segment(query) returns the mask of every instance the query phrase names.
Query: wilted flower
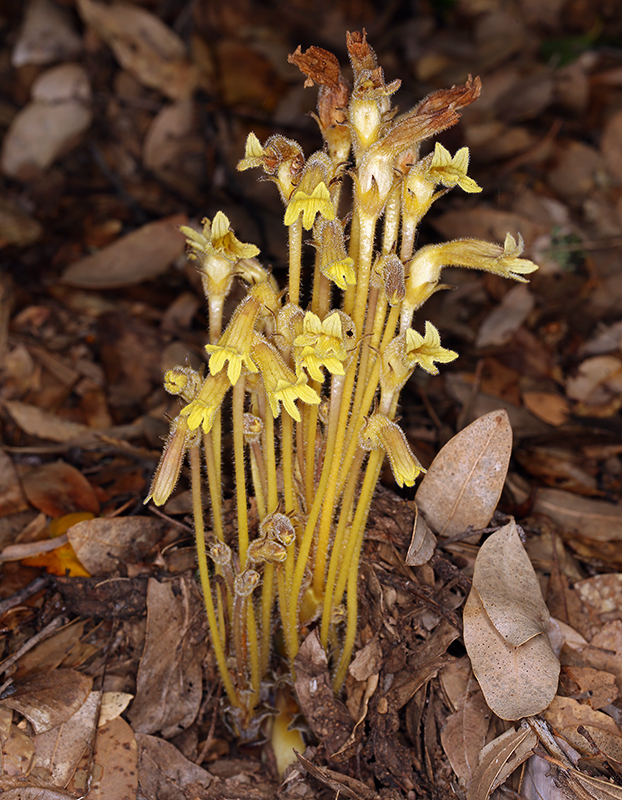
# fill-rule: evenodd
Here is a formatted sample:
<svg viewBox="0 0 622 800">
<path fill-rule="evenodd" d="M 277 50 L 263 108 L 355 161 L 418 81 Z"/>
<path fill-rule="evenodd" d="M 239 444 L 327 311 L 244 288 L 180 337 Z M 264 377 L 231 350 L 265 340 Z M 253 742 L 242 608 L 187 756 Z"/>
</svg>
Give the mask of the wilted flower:
<svg viewBox="0 0 622 800">
<path fill-rule="evenodd" d="M 187 419 L 180 415 L 172 421 L 169 434 L 157 468 L 153 478 L 149 494 L 143 503 L 147 504 L 151 498 L 157 506 L 163 505 L 169 497 L 177 484 L 186 453 L 191 446 L 197 446 L 200 440 L 196 437 L 196 432 L 189 429 Z"/>
<path fill-rule="evenodd" d="M 305 161 L 302 149 L 298 143 L 279 135 L 271 136 L 263 147 L 254 133 L 250 133 L 246 142 L 245 157 L 236 165 L 239 171 L 261 166 L 264 170 L 277 185 L 284 203 L 288 202 L 293 190 L 300 180 Z"/>
</svg>

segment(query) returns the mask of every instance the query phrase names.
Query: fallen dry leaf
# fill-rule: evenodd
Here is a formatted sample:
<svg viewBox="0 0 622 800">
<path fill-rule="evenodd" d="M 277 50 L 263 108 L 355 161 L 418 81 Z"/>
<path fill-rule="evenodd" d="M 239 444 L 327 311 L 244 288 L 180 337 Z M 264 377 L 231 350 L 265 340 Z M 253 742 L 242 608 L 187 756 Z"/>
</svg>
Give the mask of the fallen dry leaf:
<svg viewBox="0 0 622 800">
<path fill-rule="evenodd" d="M 476 347 L 483 348 L 502 345 L 508 342 L 525 321 L 533 309 L 535 302 L 534 296 L 524 284 L 519 284 L 511 289 L 503 298 L 500 304 L 495 307 L 481 324 L 475 343 Z"/>
<path fill-rule="evenodd" d="M 588 667 L 565 665 L 561 667 L 560 680 L 560 688 L 566 697 L 571 697 L 575 695 L 574 699 L 581 700 L 585 699 L 591 708 L 597 710 L 614 702 L 619 695 L 614 674 Z"/>
<path fill-rule="evenodd" d="M 588 498 L 558 489 L 538 489 L 533 509 L 533 513 L 546 515 L 564 530 L 578 534 L 583 538 L 601 541 L 622 541 L 622 506 L 599 500 Z"/>
<path fill-rule="evenodd" d="M 84 800 L 129 800 L 136 797 L 138 788 L 137 753 L 136 739 L 131 727 L 123 718 L 118 717 L 98 729 L 92 760 L 93 779 Z"/>
<path fill-rule="evenodd" d="M 78 10 L 83 19 L 112 49 L 119 63 L 147 87 L 157 89 L 173 100 L 188 99 L 192 94 L 197 82 L 197 72 L 186 56 L 186 48 L 181 38 L 152 13 L 143 8 L 123 3 L 107 5 L 86 0 L 78 0 Z"/>
<path fill-rule="evenodd" d="M 556 696 L 547 709 L 543 712 L 543 716 L 557 734 L 567 741 L 573 748 L 586 757 L 594 756 L 594 749 L 589 740 L 582 732 L 583 727 L 606 758 L 610 758 L 619 763 L 622 762 L 622 732 L 610 716 L 572 698 Z"/>
<path fill-rule="evenodd" d="M 38 94 L 41 99 L 34 99 L 18 112 L 13 119 L 3 140 L 0 164 L 5 175 L 27 181 L 38 177 L 50 167 L 54 161 L 78 143 L 82 135 L 91 124 L 90 93 L 88 77 L 84 68 L 76 64 L 65 64 L 53 68 L 39 77 L 33 87 L 33 99 Z"/>
<path fill-rule="evenodd" d="M 83 511 L 98 514 L 100 510 L 99 500 L 92 486 L 79 470 L 67 463 L 59 460 L 42 465 L 26 472 L 22 476 L 22 485 L 27 498 L 31 505 L 51 517 L 58 517 Z"/>
<path fill-rule="evenodd" d="M 484 745 L 491 715 L 481 690 L 474 677 L 470 675 L 466 689 L 459 701 L 459 705 L 456 711 L 449 716 L 445 725 L 441 732 L 441 743 L 455 773 L 468 786 L 478 765 L 480 752 Z"/>
<path fill-rule="evenodd" d="M 521 542 L 514 520 L 489 537 L 481 547 L 475 562 L 472 589 L 464 608 L 464 641 L 475 674 L 490 708 L 503 719 L 518 719 L 538 713 L 548 706 L 555 694 L 560 666 L 550 644 L 547 633 L 549 614 L 542 597 L 538 580 Z"/>
<path fill-rule="evenodd" d="M 453 437 L 439 452 L 419 486 L 415 498 L 418 507 L 434 532 L 441 536 L 450 537 L 464 532 L 470 527 L 476 530 L 486 527 L 492 516 L 499 500 L 507 472 L 512 448 L 512 432 L 507 413 L 503 410 L 496 410 L 477 420 Z"/>
<path fill-rule="evenodd" d="M 172 262 L 184 251 L 185 244 L 183 235 L 178 230 L 179 226 L 186 224 L 188 220 L 186 214 L 177 214 L 157 221 L 149 223 L 126 235 L 95 253 L 79 260 L 70 265 L 63 274 L 62 281 L 73 286 L 92 289 L 115 288 L 131 285 L 155 278 L 167 269 Z"/>
<path fill-rule="evenodd" d="M 81 38 L 74 29 L 66 9 L 49 0 L 32 0 L 27 5 L 20 34 L 11 54 L 11 65 L 16 68 L 31 64 L 46 64 L 70 60 L 78 56 L 82 48 Z"/>
<path fill-rule="evenodd" d="M 37 734 L 42 733 L 67 721 L 85 702 L 92 688 L 92 678 L 70 669 L 56 669 L 19 679 L 13 684 L 13 693 L 1 699 L 0 704 L 19 712 L 28 719 Z"/>
<path fill-rule="evenodd" d="M 486 746 L 482 752 L 480 762 L 474 774 L 467 793 L 467 800 L 486 800 L 495 789 L 502 784 L 513 771 L 530 756 L 533 749 L 537 743 L 537 737 L 528 726 L 517 731 L 512 728 L 502 734 Z"/>
<path fill-rule="evenodd" d="M 528 759 L 526 765 L 521 790 L 521 800 L 568 800 L 568 796 L 555 781 L 555 773 L 551 768 L 551 764 L 545 759 L 535 754 Z"/>
<path fill-rule="evenodd" d="M 81 522 L 68 529 L 68 538 L 79 560 L 91 575 L 107 574 L 115 571 L 127 563 L 134 562 L 148 553 L 162 537 L 167 526 L 160 520 L 143 517 L 119 517 L 108 519 L 94 519 Z"/>
<path fill-rule="evenodd" d="M 321 644 L 318 631 L 314 629 L 306 638 L 302 644 L 294 661 L 296 679 L 294 685 L 299 704 L 313 733 L 324 743 L 329 753 L 335 753 L 347 740 L 354 725 L 345 705 L 334 694 L 326 654 Z"/>
<path fill-rule="evenodd" d="M 201 603 L 193 582 L 186 575 L 161 583 L 154 579 L 149 580 L 147 595 L 147 632 L 145 646 L 138 670 L 136 696 L 128 714 L 136 732 L 152 734 L 160 730 L 165 737 L 172 737 L 190 726 L 198 714 L 203 690 L 202 663 L 207 648 Z"/>
<path fill-rule="evenodd" d="M 5 401 L 4 405 L 16 424 L 26 433 L 45 440 L 64 443 L 76 439 L 93 436 L 90 429 L 85 425 L 66 420 L 51 412 L 46 411 L 34 405 L 15 400 L 13 401 Z"/>
<path fill-rule="evenodd" d="M 146 798 L 172 798 L 182 800 L 186 795 L 184 790 L 190 783 L 207 789 L 214 779 L 208 771 L 184 757 L 174 745 L 162 739 L 143 733 L 136 733 L 136 739 L 138 750 L 138 773 L 140 790 Z M 198 796 L 195 787 L 193 796 Z"/>
<path fill-rule="evenodd" d="M 45 769 L 51 780 L 55 785 L 62 788 L 66 787 L 81 760 L 84 753 L 91 746 L 96 727 L 100 696 L 100 692 L 91 692 L 83 704 L 70 718 L 60 725 L 37 735 L 35 740 L 36 754 L 36 767 Z"/>
<path fill-rule="evenodd" d="M 405 560 L 406 566 L 419 566 L 428 562 L 433 555 L 437 542 L 436 538 L 430 529 L 423 516 L 416 507 L 412 538 Z"/>
</svg>

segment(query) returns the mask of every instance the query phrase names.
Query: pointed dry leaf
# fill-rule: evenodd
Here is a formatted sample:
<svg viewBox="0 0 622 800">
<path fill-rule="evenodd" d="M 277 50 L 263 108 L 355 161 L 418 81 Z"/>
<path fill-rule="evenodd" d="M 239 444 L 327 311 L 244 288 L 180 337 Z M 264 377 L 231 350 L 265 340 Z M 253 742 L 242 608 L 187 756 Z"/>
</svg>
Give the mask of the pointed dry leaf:
<svg viewBox="0 0 622 800">
<path fill-rule="evenodd" d="M 92 687 L 92 678 L 70 669 L 57 669 L 29 676 L 21 680 L 16 680 L 12 687 L 15 692 L 0 700 L 0 704 L 19 712 L 28 719 L 37 734 L 42 733 L 67 721 L 84 703 L 88 697 Z"/>
<path fill-rule="evenodd" d="M 203 616 L 200 612 L 201 604 L 193 583 L 186 577 L 178 577 L 171 581 L 160 583 L 154 579 L 149 580 L 147 595 L 147 633 L 145 647 L 138 670 L 136 697 L 128 714 L 136 732 L 149 733 L 161 731 L 164 736 L 171 737 L 190 726 L 198 713 L 202 695 L 202 663 L 206 648 Z"/>
<path fill-rule="evenodd" d="M 188 224 L 186 214 L 178 214 L 147 224 L 127 234 L 106 247 L 71 264 L 63 273 L 62 281 L 70 285 L 86 288 L 115 288 L 132 285 L 154 278 L 166 270 L 169 266 L 184 250 L 185 245 L 183 236 L 178 229 L 180 225 Z"/>
<path fill-rule="evenodd" d="M 475 563 L 472 589 L 464 608 L 464 642 L 476 677 L 491 709 L 503 719 L 517 719 L 538 713 L 548 706 L 556 692 L 560 666 L 549 642 L 547 632 L 549 615 L 543 600 L 537 579 L 527 556 L 519 556 L 517 548 L 523 548 L 513 521 L 490 537 L 481 548 Z M 480 594 L 480 588 L 486 600 L 485 606 Z M 479 568 L 480 559 L 484 568 Z"/>
<path fill-rule="evenodd" d="M 79 13 L 86 24 L 93 28 L 97 33 L 111 48 L 122 67 L 130 72 L 145 86 L 159 90 L 173 100 L 186 99 L 193 93 L 197 79 L 197 72 L 186 56 L 186 49 L 182 39 L 156 16 L 145 9 L 125 3 L 106 5 L 88 0 L 80 0 L 77 4 Z"/>
<path fill-rule="evenodd" d="M 445 537 L 460 534 L 469 528 L 480 529 L 486 527 L 495 511 L 506 477 L 512 446 L 512 432 L 507 413 L 503 410 L 496 410 L 477 420 L 452 438 L 437 455 L 418 488 L 415 498 L 419 509 L 434 532 Z"/>
<path fill-rule="evenodd" d="M 166 525 L 160 520 L 144 517 L 118 517 L 87 520 L 73 526 L 67 531 L 68 538 L 78 558 L 91 575 L 111 573 L 129 561 L 136 562 L 137 557 L 146 555 L 158 542 L 166 529 Z"/>
<path fill-rule="evenodd" d="M 489 537 L 479 550 L 474 567 L 473 585 L 477 590 L 482 604 L 492 623 L 508 644 L 518 647 L 537 635 L 547 631 L 550 615 L 542 597 L 540 585 L 532 565 L 520 539 L 515 521 L 512 520 Z"/>
<path fill-rule="evenodd" d="M 551 764 L 545 759 L 535 754 L 528 759 L 525 770 L 521 791 L 521 800 L 568 800 L 568 796 L 559 786 L 555 780 L 555 771 L 551 769 Z"/>
<path fill-rule="evenodd" d="M 146 734 L 137 733 L 136 738 L 138 749 L 138 768 L 140 787 L 144 796 L 150 798 L 174 798 L 186 796 L 182 793 L 187 784 L 195 784 L 202 787 L 207 788 L 213 780 L 213 776 L 206 770 L 185 758 L 175 746 L 165 740 Z M 201 796 L 195 788 L 193 797 Z"/>
<path fill-rule="evenodd" d="M 432 556 L 436 546 L 437 540 L 425 520 L 422 513 L 421 515 L 415 506 L 415 518 L 411 542 L 405 560 L 405 564 L 409 566 L 419 566 L 428 562 Z"/>
<path fill-rule="evenodd" d="M 80 471 L 70 464 L 60 460 L 45 464 L 25 472 L 22 476 L 22 486 L 30 504 L 47 515 L 54 518 L 83 511 L 99 514 L 100 508 L 99 500 L 92 486 Z"/>
<path fill-rule="evenodd" d="M 90 746 L 97 721 L 100 693 L 92 691 L 82 706 L 64 723 L 43 733 L 37 735 L 35 742 L 36 752 L 36 766 L 49 771 L 51 781 L 56 785 L 65 787 L 74 773 L 85 751 Z"/>
<path fill-rule="evenodd" d="M 557 734 L 564 738 L 573 748 L 585 756 L 593 755 L 593 749 L 586 737 L 581 734 L 578 728 L 585 727 L 599 748 L 618 762 L 622 756 L 622 733 L 614 721 L 608 714 L 592 709 L 589 705 L 581 703 L 572 698 L 556 696 L 547 709 L 543 712 L 543 716 Z"/>
<path fill-rule="evenodd" d="M 561 490 L 555 489 L 541 489 L 537 492 L 534 508 L 535 513 L 546 515 L 565 530 L 577 533 L 583 537 L 599 541 L 622 541 L 622 505 L 589 498 Z"/>
<path fill-rule="evenodd" d="M 15 724 L 10 724 L 3 738 L 2 743 L 1 760 L 4 773 L 13 776 L 24 776 L 28 775 L 32 767 L 35 757 L 35 749 L 34 744 L 31 738 Z"/>
<path fill-rule="evenodd" d="M 4 406 L 14 421 L 25 433 L 43 439 L 63 443 L 86 436 L 92 435 L 90 429 L 85 425 L 60 418 L 55 414 L 41 409 L 36 406 L 18 401 L 5 401 Z"/>
<path fill-rule="evenodd" d="M 467 688 L 456 711 L 448 717 L 445 727 L 441 730 L 441 742 L 444 750 L 456 775 L 468 785 L 478 764 L 480 752 L 484 745 L 491 715 L 483 695 L 474 677 L 470 676 Z"/>
<path fill-rule="evenodd" d="M 134 695 L 124 692 L 104 692 L 102 695 L 101 704 L 98 722 L 98 726 L 100 727 L 111 721 L 124 712 L 134 697 Z"/>
<path fill-rule="evenodd" d="M 517 731 L 512 728 L 501 735 L 487 746 L 483 752 L 481 760 L 475 772 L 467 794 L 467 800 L 486 800 L 495 789 L 502 784 L 513 771 L 528 758 L 537 743 L 537 737 L 528 727 Z"/>
<path fill-rule="evenodd" d="M 562 786 L 567 787 L 572 791 L 577 800 L 622 800 L 622 787 L 606 780 L 592 777 L 577 770 L 570 770 L 566 773 L 562 773 L 563 777 L 563 781 Z"/>
</svg>

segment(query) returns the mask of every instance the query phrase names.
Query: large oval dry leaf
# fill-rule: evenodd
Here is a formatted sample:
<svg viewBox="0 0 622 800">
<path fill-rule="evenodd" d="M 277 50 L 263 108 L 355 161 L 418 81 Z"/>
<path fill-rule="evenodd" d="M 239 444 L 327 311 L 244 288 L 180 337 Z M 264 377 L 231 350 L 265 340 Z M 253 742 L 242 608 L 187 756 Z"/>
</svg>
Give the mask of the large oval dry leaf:
<svg viewBox="0 0 622 800">
<path fill-rule="evenodd" d="M 420 485 L 415 498 L 419 509 L 424 515 L 428 524 L 440 536 L 453 536 L 462 533 L 470 527 L 478 530 L 487 526 L 495 510 L 505 481 L 512 448 L 512 431 L 506 410 L 495 410 L 474 422 L 451 439 L 437 455 Z"/>
<path fill-rule="evenodd" d="M 95 253 L 79 260 L 68 267 L 61 278 L 64 282 L 71 285 L 86 288 L 115 288 L 131 285 L 154 278 L 166 270 L 173 260 L 184 251 L 184 238 L 177 228 L 187 223 L 186 214 L 178 214 L 155 222 L 149 223 L 119 239 Z"/>
<path fill-rule="evenodd" d="M 28 719 L 37 734 L 42 733 L 65 722 L 84 704 L 92 688 L 92 678 L 70 669 L 56 669 L 30 676 L 22 680 L 16 680 L 14 693 L 0 700 L 0 704 L 19 712 Z"/>
<path fill-rule="evenodd" d="M 556 692 L 560 666 L 547 637 L 543 632 L 518 647 L 510 646 L 493 625 L 485 611 L 476 589 L 473 588 L 465 605 L 463 614 L 465 647 L 471 660 L 473 671 L 481 687 L 489 707 L 502 719 L 514 720 L 539 713 L 549 705 Z"/>
<path fill-rule="evenodd" d="M 474 566 L 473 585 L 477 590 L 482 604 L 492 623 L 508 644 L 518 647 L 537 635 L 547 631 L 550 615 L 542 597 L 540 585 L 528 556 L 521 542 L 514 519 L 487 539 L 480 549 Z"/>
</svg>

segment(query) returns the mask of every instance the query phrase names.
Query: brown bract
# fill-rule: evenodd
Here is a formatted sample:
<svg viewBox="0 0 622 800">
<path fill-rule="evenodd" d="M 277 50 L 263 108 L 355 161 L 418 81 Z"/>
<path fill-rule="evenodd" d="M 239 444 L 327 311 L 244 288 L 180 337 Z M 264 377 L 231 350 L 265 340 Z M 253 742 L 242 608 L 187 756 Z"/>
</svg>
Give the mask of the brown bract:
<svg viewBox="0 0 622 800">
<path fill-rule="evenodd" d="M 312 87 L 314 83 L 336 89 L 340 81 L 340 68 L 338 58 L 328 50 L 315 46 L 311 46 L 303 53 L 299 45 L 295 52 L 288 56 L 288 62 L 297 66 L 307 77 L 304 87 Z"/>
</svg>

